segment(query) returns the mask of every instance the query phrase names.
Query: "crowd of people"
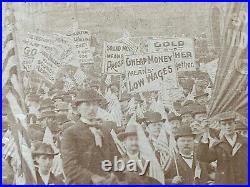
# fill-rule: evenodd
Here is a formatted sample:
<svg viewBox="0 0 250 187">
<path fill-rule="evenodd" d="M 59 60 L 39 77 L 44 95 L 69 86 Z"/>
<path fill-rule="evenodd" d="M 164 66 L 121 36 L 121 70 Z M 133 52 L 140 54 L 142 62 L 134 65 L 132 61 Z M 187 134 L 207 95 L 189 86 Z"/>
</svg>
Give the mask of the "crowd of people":
<svg viewBox="0 0 250 187">
<path fill-rule="evenodd" d="M 204 70 L 204 65 L 219 58 L 215 51 L 209 49 L 207 36 L 203 33 L 194 38 L 195 58 L 196 71 L 178 71 L 177 76 L 178 88 L 171 90 L 165 85 L 152 91 L 129 93 L 126 87 L 126 81 L 122 75 L 112 75 L 108 73 L 101 73 L 102 54 L 94 47 L 93 58 L 94 64 L 81 64 L 81 67 L 71 66 L 71 61 L 63 66 L 54 84 L 48 84 L 46 78 L 41 78 L 33 72 L 21 72 L 22 82 L 20 87 L 24 90 L 24 103 L 27 114 L 24 118 L 27 127 L 21 137 L 15 134 L 15 127 L 9 108 L 9 101 L 6 97 L 2 98 L 2 184 L 28 184 L 26 175 L 32 175 L 32 168 L 25 168 L 19 153 L 21 148 L 16 145 L 16 138 L 28 138 L 30 145 L 26 151 L 31 152 L 32 160 L 29 160 L 29 166 L 34 166 L 36 184 L 192 184 L 248 184 L 248 139 L 247 119 L 238 113 L 231 111 L 220 113 L 214 116 L 209 116 L 209 105 L 213 98 L 214 81 L 215 77 Z M 71 84 L 67 76 L 74 77 L 77 67 L 83 75 L 84 79 Z M 103 43 L 97 47 L 102 48 Z M 185 35 L 180 37 L 190 37 Z"/>
<path fill-rule="evenodd" d="M 124 96 L 118 100 L 118 88 L 111 83 L 106 90 L 106 95 L 101 93 L 97 85 L 91 85 L 77 91 L 70 91 L 66 92 L 59 88 L 55 87 L 53 89 L 43 90 L 43 94 L 38 94 L 31 91 L 27 94 L 26 101 L 28 112 L 27 118 L 28 128 L 28 133 L 32 141 L 32 157 L 36 168 L 37 184 L 43 184 L 147 184 L 156 184 L 160 183 L 171 184 L 238 184 L 247 183 L 247 124 L 234 113 L 222 113 L 215 123 L 207 119 L 207 111 L 210 93 L 202 92 L 190 99 L 190 92 L 183 89 L 184 98 L 173 102 L 173 109 L 165 107 L 157 91 Z M 136 172 L 125 171 L 121 172 L 104 172 L 101 166 L 103 160 L 113 161 L 115 156 L 123 160 L 147 160 L 145 153 L 151 154 L 151 150 L 161 167 L 153 173 L 148 168 L 143 176 L 138 175 L 140 169 Z M 15 184 L 26 183 L 19 173 L 20 169 L 15 158 L 15 152 L 3 151 L 2 159 L 6 174 L 3 179 L 4 183 Z M 3 102 L 3 134 L 2 147 L 4 151 L 11 141 L 10 125 L 7 118 L 7 113 L 4 99 Z M 108 116 L 110 103 L 118 101 L 122 114 L 122 120 L 120 126 Z M 164 182 L 159 177 L 160 172 L 164 172 Z M 46 141 L 51 133 L 52 141 Z M 149 167 L 153 167 L 153 161 Z"/>
</svg>

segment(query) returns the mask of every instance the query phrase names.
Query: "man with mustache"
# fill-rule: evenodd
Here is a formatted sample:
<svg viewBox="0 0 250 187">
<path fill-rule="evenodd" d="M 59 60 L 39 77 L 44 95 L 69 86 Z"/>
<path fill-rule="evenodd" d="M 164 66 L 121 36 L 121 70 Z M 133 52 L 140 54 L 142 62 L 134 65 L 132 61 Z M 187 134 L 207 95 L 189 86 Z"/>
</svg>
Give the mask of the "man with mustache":
<svg viewBox="0 0 250 187">
<path fill-rule="evenodd" d="M 172 160 L 171 164 L 169 168 L 165 173 L 165 177 L 166 183 L 171 184 L 205 184 L 208 179 L 207 169 L 205 165 L 197 160 L 196 155 L 194 151 L 194 135 L 192 132 L 191 128 L 188 126 L 181 126 L 177 131 L 175 135 L 175 137 L 177 144 L 178 152 Z"/>
<path fill-rule="evenodd" d="M 120 156 L 110 134 L 110 127 L 107 125 L 102 125 L 98 119 L 96 119 L 96 115 L 98 107 L 102 106 L 106 103 L 105 99 L 94 90 L 92 89 L 81 90 L 77 96 L 75 102 L 77 109 L 81 116 L 77 122 L 76 120 L 76 125 L 71 125 L 73 126 L 67 128 L 63 133 L 61 148 L 63 161 L 64 165 L 64 170 L 67 180 L 68 184 L 111 184 L 115 176 L 108 172 L 103 171 L 101 166 L 102 160 L 109 160 L 113 162 L 114 156 Z"/>
<path fill-rule="evenodd" d="M 197 156 L 200 161 L 210 163 L 217 160 L 217 164 L 215 180 L 215 184 L 247 184 L 248 180 L 248 142 L 247 138 L 240 135 L 235 132 L 236 122 L 235 124 L 237 118 L 236 113 L 232 112 L 225 112 L 217 115 L 217 119 L 220 123 L 221 129 L 220 136 L 220 140 L 214 142 L 209 148 L 209 136 L 208 131 L 204 133 L 198 148 Z"/>
</svg>

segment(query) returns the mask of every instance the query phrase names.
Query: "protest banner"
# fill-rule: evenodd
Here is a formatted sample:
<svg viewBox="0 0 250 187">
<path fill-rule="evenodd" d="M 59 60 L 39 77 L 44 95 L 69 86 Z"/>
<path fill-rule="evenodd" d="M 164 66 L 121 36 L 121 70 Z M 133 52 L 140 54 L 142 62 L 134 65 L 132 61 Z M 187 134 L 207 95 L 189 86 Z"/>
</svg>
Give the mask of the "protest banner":
<svg viewBox="0 0 250 187">
<path fill-rule="evenodd" d="M 79 30 L 81 31 L 77 31 L 71 34 L 67 34 L 67 36 L 70 36 L 73 40 L 73 42 L 76 48 L 78 55 L 80 64 L 93 63 L 93 57 L 90 46 L 91 35 L 90 35 L 89 31 L 85 30 Z"/>
<path fill-rule="evenodd" d="M 177 87 L 176 69 L 174 61 L 174 56 L 172 52 L 167 52 L 165 53 L 155 53 L 139 55 L 129 55 L 125 56 L 124 60 L 125 68 L 125 73 L 127 84 L 128 93 L 136 93 L 140 92 L 160 90 L 162 83 L 168 84 L 169 89 Z"/>
<path fill-rule="evenodd" d="M 59 33 L 54 33 L 53 36 L 55 41 L 55 45 L 62 50 L 61 51 L 59 58 L 58 56 L 58 60 L 62 61 L 64 63 L 62 64 L 68 65 L 68 64 L 76 67 L 80 67 L 79 60 L 77 57 L 78 55 L 78 53 L 73 42 L 70 37 Z"/>
<path fill-rule="evenodd" d="M 157 39 L 149 39 L 148 44 L 149 52 L 173 52 L 175 60 L 176 68 L 178 72 L 181 71 L 196 71 L 195 62 L 194 43 L 192 39 L 188 38 L 159 38 Z"/>
<path fill-rule="evenodd" d="M 121 74 L 124 68 L 123 64 L 124 54 L 126 54 L 130 49 L 125 44 L 118 42 L 104 42 L 103 57 L 103 62 L 102 71 L 103 73 L 114 74 Z"/>
<path fill-rule="evenodd" d="M 52 38 L 43 34 L 32 33 L 28 33 L 26 38 L 22 41 L 22 48 L 21 52 L 22 58 L 21 70 L 24 71 L 30 72 L 31 71 L 34 69 L 34 60 L 39 52 L 41 52 L 41 50 L 50 51 L 51 54 L 53 52 L 54 55 L 59 53 L 60 48 L 56 48 L 56 46 L 55 46 Z"/>
<path fill-rule="evenodd" d="M 35 71 L 40 75 L 46 80 L 51 83 L 54 84 L 56 79 L 56 76 L 59 70 L 61 65 L 59 61 L 58 61 L 49 53 L 45 51 L 42 51 L 42 52 L 38 54 L 34 61 L 35 67 Z"/>
</svg>

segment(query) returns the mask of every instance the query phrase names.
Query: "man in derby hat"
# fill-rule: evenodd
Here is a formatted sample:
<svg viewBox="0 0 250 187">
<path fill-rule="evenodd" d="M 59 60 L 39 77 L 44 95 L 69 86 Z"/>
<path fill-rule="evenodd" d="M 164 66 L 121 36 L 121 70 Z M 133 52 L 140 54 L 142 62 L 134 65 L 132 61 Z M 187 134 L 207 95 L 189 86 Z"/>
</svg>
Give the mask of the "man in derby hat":
<svg viewBox="0 0 250 187">
<path fill-rule="evenodd" d="M 56 125 L 56 121 L 57 115 L 54 111 L 45 111 L 41 113 L 39 118 L 38 119 L 39 123 L 42 128 L 46 128 L 48 125 L 53 124 L 51 125 Z"/>
<path fill-rule="evenodd" d="M 181 125 L 181 118 L 182 117 L 178 116 L 172 112 L 168 114 L 168 120 L 171 127 L 171 130 L 173 134 L 175 134 L 177 130 Z"/>
<path fill-rule="evenodd" d="M 163 151 L 161 146 L 160 146 L 158 142 L 158 138 L 160 134 L 162 126 L 165 121 L 165 119 L 162 119 L 162 118 L 161 114 L 157 112 L 150 111 L 145 113 L 144 112 L 144 117 L 143 119 L 144 123 L 146 126 L 146 130 L 148 133 L 148 138 L 153 150 L 154 150 L 157 160 L 160 161 L 161 157 L 161 152 Z"/>
<path fill-rule="evenodd" d="M 186 125 L 189 126 L 193 120 L 193 112 L 192 112 L 194 108 L 193 105 L 194 104 L 190 104 L 183 106 L 180 111 L 181 117 L 181 119 L 182 125 Z"/>
<path fill-rule="evenodd" d="M 179 129 L 178 127 L 175 137 L 177 144 L 178 153 L 173 157 L 176 157 L 172 159 L 170 167 L 165 171 L 165 175 L 166 183 L 175 184 L 205 184 L 208 179 L 207 168 L 204 164 L 199 162 L 196 157 L 194 150 L 194 135 L 192 132 L 191 128 L 188 126 L 181 126 Z"/>
<path fill-rule="evenodd" d="M 136 125 L 134 125 L 130 124 L 132 125 L 127 125 L 125 131 L 118 134 L 118 138 L 123 142 L 126 150 L 126 155 L 122 155 L 123 158 L 127 158 L 128 160 L 132 159 L 133 160 L 138 160 L 139 158 L 139 151 L 137 135 L 137 129 Z"/>
<path fill-rule="evenodd" d="M 165 122 L 164 118 L 163 120 L 161 114 L 158 112 L 149 111 L 149 112 L 144 113 L 144 117 L 143 119 L 146 125 L 147 125 L 146 129 L 149 134 L 149 139 L 152 141 L 157 139 L 160 133 L 160 131 L 164 122 Z"/>
<path fill-rule="evenodd" d="M 103 160 L 107 160 L 114 161 L 114 156 L 118 156 L 120 155 L 117 149 L 109 132 L 112 129 L 106 130 L 104 129 L 109 127 L 101 124 L 96 117 L 98 107 L 105 105 L 105 99 L 94 90 L 92 89 L 86 89 L 79 92 L 76 98 L 75 103 L 77 110 L 80 114 L 80 119 L 76 121 L 76 125 L 71 126 L 64 130 L 62 138 L 61 147 L 64 165 L 64 170 L 67 180 L 69 184 L 92 184 L 97 182 L 106 184 L 106 182 L 110 183 L 110 173 L 102 170 L 101 164 Z"/>
<path fill-rule="evenodd" d="M 216 184 L 247 184 L 248 180 L 248 148 L 248 143 L 247 138 L 240 135 L 235 132 L 235 127 L 236 125 L 235 120 L 236 114 L 233 112 L 226 112 L 218 114 L 216 117 L 218 121 L 219 120 L 221 128 L 220 140 L 213 143 L 213 145 L 209 147 L 209 134 L 205 132 L 203 136 L 199 145 L 197 154 L 200 161 L 210 163 L 217 160 L 217 165 L 215 181 Z"/>
<path fill-rule="evenodd" d="M 37 180 L 37 184 L 46 184 L 44 185 L 53 184 L 64 184 L 62 180 L 58 177 L 57 177 L 51 172 L 52 164 L 54 157 L 54 156 L 59 154 L 54 152 L 52 146 L 48 144 L 40 142 L 36 142 L 34 145 L 32 153 L 34 160 L 37 165 L 36 174 Z"/>
</svg>

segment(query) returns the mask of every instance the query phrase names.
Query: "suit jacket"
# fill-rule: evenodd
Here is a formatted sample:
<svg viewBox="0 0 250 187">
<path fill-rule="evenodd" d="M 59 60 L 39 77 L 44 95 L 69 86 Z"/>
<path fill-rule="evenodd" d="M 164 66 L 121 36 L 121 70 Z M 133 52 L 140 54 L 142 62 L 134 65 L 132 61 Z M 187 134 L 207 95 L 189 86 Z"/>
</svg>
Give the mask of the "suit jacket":
<svg viewBox="0 0 250 187">
<path fill-rule="evenodd" d="M 208 162 L 209 163 L 217 160 L 217 167 L 215 180 L 215 184 L 247 184 L 248 180 L 248 143 L 246 138 L 238 134 L 234 148 L 230 145 L 224 137 L 219 141 L 213 144 L 212 148 L 209 148 L 208 144 L 200 143 L 198 149 L 198 154 L 197 152 L 198 159 L 204 162 Z"/>
<path fill-rule="evenodd" d="M 54 175 L 54 174 L 50 172 L 50 174 L 48 184 L 64 184 L 63 180 L 59 177 Z M 37 169 L 36 168 L 36 172 L 37 184 L 41 184 L 45 185 L 44 182 L 41 177 Z"/>
<path fill-rule="evenodd" d="M 198 162 L 196 156 L 194 156 L 192 166 L 192 168 L 190 168 L 186 162 L 182 157 L 181 155 L 177 154 L 176 156 L 176 160 L 177 166 L 179 173 L 179 175 L 183 177 L 183 184 L 205 184 L 208 180 L 208 170 L 207 165 L 205 165 L 202 163 Z M 165 171 L 165 180 L 166 184 L 171 184 L 174 177 L 177 176 L 177 172 L 176 165 L 174 159 L 172 159 L 169 169 Z M 198 170 L 200 167 L 200 176 L 197 178 L 195 178 L 195 170 Z"/>
<path fill-rule="evenodd" d="M 67 179 L 67 183 L 72 184 L 92 184 L 91 176 L 94 174 L 102 175 L 106 175 L 107 173 L 101 169 L 101 164 L 103 160 L 110 160 L 112 163 L 115 155 L 119 156 L 120 155 L 116 147 L 110 134 L 110 130 L 103 126 L 101 130 L 104 135 L 102 139 L 102 147 L 96 146 L 94 136 L 90 130 L 88 125 L 83 123 L 79 121 L 77 124 L 66 129 L 63 134 L 61 146 L 62 156 L 64 167 L 64 171 Z"/>
</svg>

